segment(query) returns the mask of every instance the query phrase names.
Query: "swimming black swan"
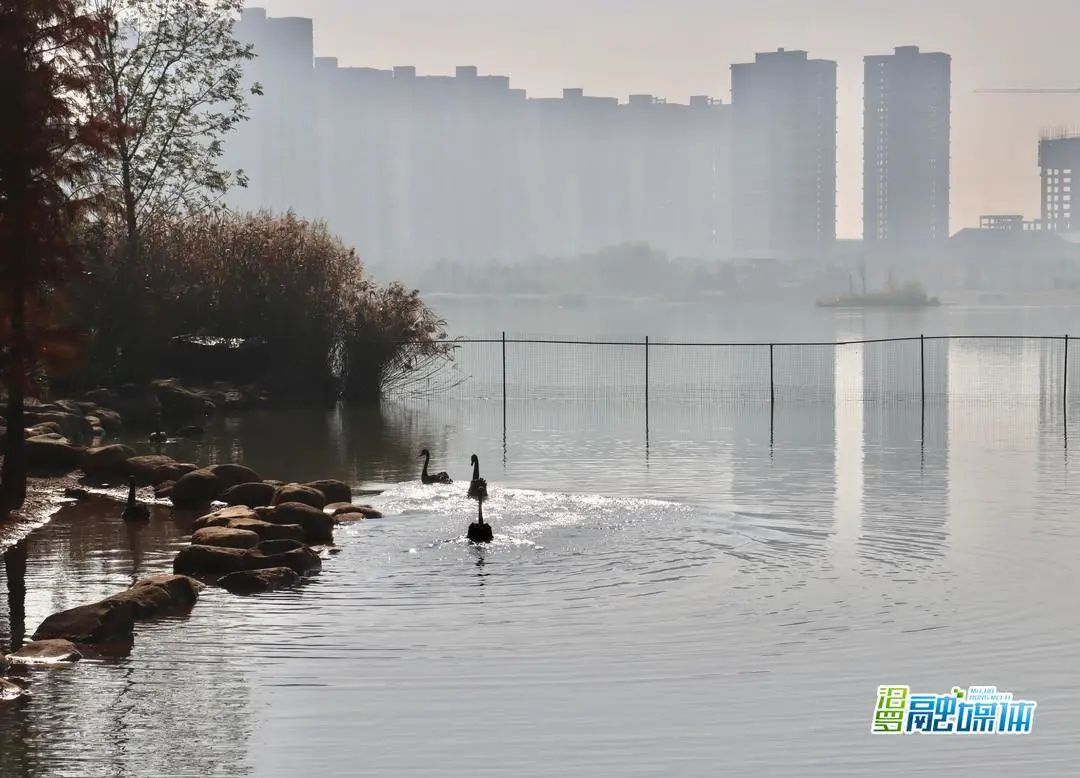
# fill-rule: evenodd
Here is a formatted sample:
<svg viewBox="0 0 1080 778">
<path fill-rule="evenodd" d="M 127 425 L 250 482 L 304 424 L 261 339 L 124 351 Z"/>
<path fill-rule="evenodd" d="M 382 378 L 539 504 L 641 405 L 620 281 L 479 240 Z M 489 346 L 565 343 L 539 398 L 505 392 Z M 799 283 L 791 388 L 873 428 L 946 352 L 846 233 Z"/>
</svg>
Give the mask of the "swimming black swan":
<svg viewBox="0 0 1080 778">
<path fill-rule="evenodd" d="M 421 475 L 421 480 L 423 484 L 449 484 L 453 483 L 447 472 L 441 472 L 433 474 L 428 474 L 428 468 L 430 457 L 429 450 L 425 449 L 421 451 L 420 456 L 424 458 L 424 463 Z"/>
<path fill-rule="evenodd" d="M 470 459 L 473 466 L 473 473 L 468 492 L 468 497 L 476 500 L 478 504 L 478 521 L 470 524 L 467 534 L 468 540 L 475 543 L 487 543 L 493 541 L 493 531 L 490 524 L 484 522 L 482 509 L 483 503 L 488 497 L 486 480 L 480 476 L 478 458 L 474 453 Z"/>
<path fill-rule="evenodd" d="M 122 519 L 125 521 L 145 521 L 150 519 L 150 510 L 148 506 L 140 504 L 136 502 L 136 486 L 135 477 L 129 478 L 129 494 L 127 504 L 122 513 Z"/>
<path fill-rule="evenodd" d="M 479 461 L 477 455 L 473 454 L 471 457 L 471 463 L 473 467 L 473 472 L 467 496 L 482 503 L 488 497 L 486 480 L 480 476 L 479 465 Z"/>
</svg>

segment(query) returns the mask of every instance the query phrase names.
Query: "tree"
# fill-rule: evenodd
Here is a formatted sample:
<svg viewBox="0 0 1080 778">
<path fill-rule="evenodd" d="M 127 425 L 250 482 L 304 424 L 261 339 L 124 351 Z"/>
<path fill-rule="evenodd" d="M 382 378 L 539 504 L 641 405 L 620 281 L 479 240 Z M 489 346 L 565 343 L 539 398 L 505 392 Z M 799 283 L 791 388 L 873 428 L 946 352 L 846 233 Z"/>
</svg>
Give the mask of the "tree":
<svg viewBox="0 0 1080 778">
<path fill-rule="evenodd" d="M 111 204 L 114 215 L 132 243 L 136 242 L 141 224 L 158 216 L 201 212 L 215 207 L 229 186 L 247 184 L 243 171 L 230 171 L 221 167 L 224 137 L 246 117 L 246 92 L 259 93 L 258 85 L 244 89 L 242 64 L 254 56 L 251 48 L 232 38 L 233 27 L 244 0 L 86 0 L 91 8 L 113 20 L 94 41 L 93 52 L 98 74 L 91 92 L 93 110 L 111 118 L 116 154 L 109 158 L 94 158 L 94 184 Z"/>
<path fill-rule="evenodd" d="M 60 300 L 65 284 L 79 271 L 69 240 L 73 224 L 87 200 L 73 194 L 86 174 L 89 154 L 107 154 L 102 124 L 86 112 L 85 91 L 93 79 L 93 67 L 88 58 L 91 41 L 101 30 L 101 21 L 83 12 L 76 0 L 13 0 L 0 6 L 0 181 L 0 366 L 7 395 L 4 457 L 0 472 L 0 516 L 21 506 L 26 494 L 26 450 L 23 438 L 25 389 L 37 368 L 71 359 L 78 339 L 62 326 Z"/>
</svg>

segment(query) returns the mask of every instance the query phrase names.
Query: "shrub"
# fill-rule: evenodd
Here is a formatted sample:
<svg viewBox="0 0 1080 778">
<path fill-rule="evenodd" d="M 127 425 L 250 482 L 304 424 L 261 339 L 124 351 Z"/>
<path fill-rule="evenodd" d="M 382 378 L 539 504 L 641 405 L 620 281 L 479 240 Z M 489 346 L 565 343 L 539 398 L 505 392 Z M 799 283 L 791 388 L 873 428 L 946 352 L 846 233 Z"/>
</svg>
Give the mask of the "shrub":
<svg viewBox="0 0 1080 778">
<path fill-rule="evenodd" d="M 253 367 L 249 359 L 219 359 L 217 365 L 262 373 L 243 377 L 300 397 L 345 389 L 351 398 L 376 400 L 388 377 L 397 377 L 414 353 L 445 359 L 450 352 L 435 340 L 443 337 L 442 324 L 415 292 L 409 293 L 399 286 L 380 287 L 365 276 L 360 259 L 320 224 L 289 215 L 274 217 L 264 213 L 247 215 L 217 214 L 159 221 L 146 227 L 133 253 L 122 238 L 99 232 L 88 239 L 86 265 L 93 276 L 81 301 L 81 314 L 92 334 L 93 363 L 102 375 L 89 376 L 91 381 L 140 381 L 166 374 L 189 379 L 190 361 L 180 358 L 183 345 L 200 344 L 208 349 L 236 348 L 236 353 L 261 354 L 264 364 Z M 240 375 L 194 376 L 236 380 Z M 240 348 L 240 344 L 261 344 L 261 349 Z M 202 359 L 202 369 L 216 363 Z"/>
</svg>

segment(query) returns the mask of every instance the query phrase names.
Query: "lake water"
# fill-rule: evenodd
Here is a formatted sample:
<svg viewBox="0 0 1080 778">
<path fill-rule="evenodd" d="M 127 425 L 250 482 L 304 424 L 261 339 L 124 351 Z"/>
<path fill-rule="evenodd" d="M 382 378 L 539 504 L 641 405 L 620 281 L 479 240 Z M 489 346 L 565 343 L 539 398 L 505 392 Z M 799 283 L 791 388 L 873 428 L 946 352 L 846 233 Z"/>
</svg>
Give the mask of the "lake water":
<svg viewBox="0 0 1080 778">
<path fill-rule="evenodd" d="M 176 444 L 168 453 L 200 464 L 241 459 L 269 478 L 337 477 L 386 491 L 371 499 L 388 517 L 339 528 L 321 574 L 297 590 L 243 599 L 209 588 L 189 617 L 140 626 L 131 656 L 36 673 L 30 704 L 0 711 L 0 775 L 716 775 L 903 775 L 939 770 L 968 775 L 1075 775 L 1080 759 L 1080 634 L 1072 585 L 1080 548 L 1080 471 L 1066 440 L 1061 403 L 1038 394 L 1011 400 L 1007 383 L 994 403 L 960 394 L 928 403 L 859 401 L 859 381 L 840 360 L 831 401 L 779 404 L 654 401 L 647 437 L 639 398 L 512 400 L 504 429 L 501 402 L 470 399 L 394 402 L 376 411 L 270 411 L 217 420 L 204 440 Z M 148 526 L 125 527 L 114 508 L 63 512 L 19 544 L 27 560 L 26 628 L 30 633 L 47 614 L 111 594 L 137 578 L 169 569 L 191 523 L 162 507 Z M 1040 704 L 1031 736 L 871 736 L 876 687 L 905 683 L 917 691 L 946 692 L 954 686 L 993 685 Z M 490 548 L 469 547 L 462 535 L 476 508 L 464 495 L 472 452 L 478 453 L 493 496 L 484 511 L 498 533 Z M 419 485 L 416 454 L 424 446 L 459 482 L 442 488 Z M 0 605 L 0 646 L 10 640 L 13 626 L 6 599 Z M 956 351 L 946 365 L 985 363 Z"/>
</svg>

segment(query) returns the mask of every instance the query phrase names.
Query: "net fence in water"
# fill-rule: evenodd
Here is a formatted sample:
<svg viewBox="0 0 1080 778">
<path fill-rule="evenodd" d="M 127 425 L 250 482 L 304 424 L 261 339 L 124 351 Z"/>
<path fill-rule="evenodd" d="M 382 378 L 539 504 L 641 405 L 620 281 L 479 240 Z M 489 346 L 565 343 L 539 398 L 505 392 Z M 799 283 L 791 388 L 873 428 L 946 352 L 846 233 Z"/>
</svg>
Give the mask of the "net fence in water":
<svg viewBox="0 0 1080 778">
<path fill-rule="evenodd" d="M 591 400 L 776 403 L 834 403 L 838 401 L 885 403 L 961 401 L 1010 403 L 1066 401 L 1080 393 L 1080 348 L 1064 337 L 988 336 L 936 336 L 821 343 L 726 343 L 678 341 L 661 339 L 585 340 L 502 336 L 494 338 L 462 338 L 450 342 L 451 358 L 423 381 L 403 389 L 387 387 L 388 395 L 517 401 L 540 400 Z"/>
</svg>

